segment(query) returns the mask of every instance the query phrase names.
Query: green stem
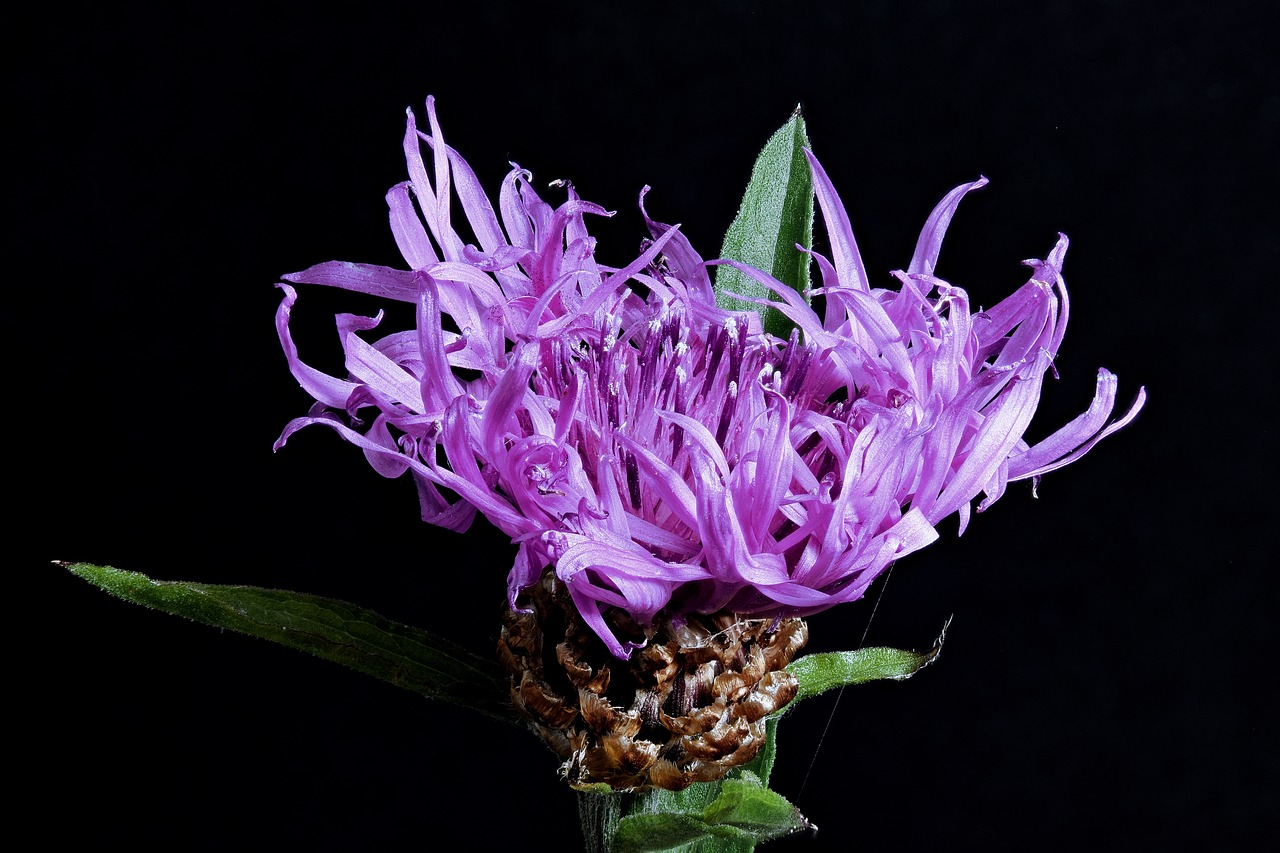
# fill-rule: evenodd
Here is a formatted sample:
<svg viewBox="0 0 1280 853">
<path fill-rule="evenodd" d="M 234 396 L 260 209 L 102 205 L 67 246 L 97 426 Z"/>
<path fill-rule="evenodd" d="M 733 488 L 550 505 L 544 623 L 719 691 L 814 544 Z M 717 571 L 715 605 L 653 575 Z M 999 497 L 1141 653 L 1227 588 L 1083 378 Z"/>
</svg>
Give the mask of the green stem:
<svg viewBox="0 0 1280 853">
<path fill-rule="evenodd" d="M 581 827 L 586 853 L 609 853 L 609 842 L 615 832 L 621 816 L 623 794 L 614 793 L 578 792 L 578 802 Z"/>
</svg>

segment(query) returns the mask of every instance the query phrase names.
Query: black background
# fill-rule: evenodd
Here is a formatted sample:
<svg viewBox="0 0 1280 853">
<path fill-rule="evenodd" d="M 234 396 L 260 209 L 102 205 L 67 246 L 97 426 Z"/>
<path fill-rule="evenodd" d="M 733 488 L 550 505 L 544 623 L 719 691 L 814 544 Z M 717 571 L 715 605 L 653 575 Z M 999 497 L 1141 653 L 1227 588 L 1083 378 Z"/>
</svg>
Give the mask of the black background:
<svg viewBox="0 0 1280 853">
<path fill-rule="evenodd" d="M 1043 483 L 1038 501 L 1020 484 L 957 541 L 950 521 L 941 542 L 895 567 L 871 621 L 874 598 L 812 618 L 812 651 L 879 645 L 923 646 L 955 615 L 942 659 L 910 682 L 867 685 L 807 704 L 783 722 L 775 785 L 822 829 L 768 849 L 1255 849 L 1276 799 L 1273 574 L 1262 565 L 1271 517 L 1276 142 L 1280 100 L 1260 3 L 858 3 L 628 4 L 416 4 L 391 14 L 356 5 L 341 13 L 98 8 L 74 15 L 54 8 L 10 27 L 10 281 L 9 436 L 12 538 L 20 542 L 13 624 L 10 750 L 33 757 L 11 766 L 20 808 L 46 840 L 178 849 L 576 849 L 575 798 L 555 777 L 555 759 L 533 738 L 292 651 L 117 602 L 47 563 L 53 559 L 101 562 L 163 578 L 282 587 L 344 598 L 483 650 L 492 648 L 512 548 L 483 524 L 463 537 L 421 525 L 411 483 L 383 480 L 329 431 L 306 431 L 273 456 L 272 440 L 309 402 L 288 372 L 272 329 L 279 275 L 331 258 L 398 265 L 382 194 L 402 177 L 403 111 L 436 94 L 445 135 L 493 189 L 514 160 L 544 183 L 562 177 L 619 215 L 593 224 L 605 260 L 629 258 L 642 234 L 635 196 L 647 182 L 654 218 L 679 223 L 706 256 L 715 256 L 760 144 L 801 102 L 814 147 L 842 194 L 875 284 L 906 263 L 926 214 L 947 189 L 985 173 L 992 185 L 963 202 L 937 271 L 988 306 L 1026 279 L 1020 259 L 1045 255 L 1060 230 L 1070 235 L 1071 327 L 1030 437 L 1042 436 L 1087 405 L 1098 364 L 1119 373 L 1123 403 L 1144 383 L 1151 402 L 1135 424 Z M 294 323 L 305 358 L 332 371 L 341 365 L 331 314 L 374 309 L 367 299 L 305 289 Z"/>
</svg>

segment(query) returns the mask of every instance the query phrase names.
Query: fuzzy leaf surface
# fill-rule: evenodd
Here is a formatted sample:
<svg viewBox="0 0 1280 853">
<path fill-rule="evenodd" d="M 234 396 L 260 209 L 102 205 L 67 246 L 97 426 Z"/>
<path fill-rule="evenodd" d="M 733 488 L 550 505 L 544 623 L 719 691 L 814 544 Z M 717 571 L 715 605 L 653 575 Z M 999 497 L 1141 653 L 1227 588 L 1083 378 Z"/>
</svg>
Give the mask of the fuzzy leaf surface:
<svg viewBox="0 0 1280 853">
<path fill-rule="evenodd" d="M 798 108 L 791 118 L 771 136 L 756 160 L 738 212 L 725 235 L 721 256 L 762 270 L 804 295 L 809 287 L 809 256 L 795 248 L 796 244 L 812 248 L 815 199 L 812 176 L 803 149 L 809 146 L 804 120 Z M 766 331 L 784 338 L 790 334 L 792 323 L 781 313 L 729 295 L 733 293 L 764 299 L 776 298 L 764 285 L 746 273 L 727 265 L 715 267 L 715 289 L 719 306 L 731 310 L 758 310 Z"/>
<path fill-rule="evenodd" d="M 683 808 L 674 805 L 679 797 L 659 797 L 639 802 L 619 821 L 610 849 L 614 853 L 658 853 L 662 851 L 687 851 L 699 853 L 736 853 L 753 850 L 756 844 L 812 828 L 806 819 L 782 796 L 762 785 L 757 777 L 749 772 L 700 787 L 699 794 L 714 793 L 714 799 L 701 808 L 694 804 L 703 797 L 689 798 Z"/>
<path fill-rule="evenodd" d="M 933 661 L 940 652 L 944 636 L 940 636 L 931 650 L 920 652 L 883 647 L 872 647 L 844 652 L 818 653 L 796 659 L 786 669 L 800 682 L 797 694 L 787 708 L 793 707 L 801 701 L 831 689 L 884 679 L 899 680 L 906 679 Z"/>
<path fill-rule="evenodd" d="M 143 574 L 85 563 L 58 563 L 77 576 L 126 601 L 222 628 L 269 640 L 344 665 L 430 698 L 462 705 L 508 722 L 514 722 L 506 678 L 496 663 L 484 659 L 441 637 L 385 618 L 375 612 L 338 600 L 285 590 L 154 580 Z"/>
</svg>

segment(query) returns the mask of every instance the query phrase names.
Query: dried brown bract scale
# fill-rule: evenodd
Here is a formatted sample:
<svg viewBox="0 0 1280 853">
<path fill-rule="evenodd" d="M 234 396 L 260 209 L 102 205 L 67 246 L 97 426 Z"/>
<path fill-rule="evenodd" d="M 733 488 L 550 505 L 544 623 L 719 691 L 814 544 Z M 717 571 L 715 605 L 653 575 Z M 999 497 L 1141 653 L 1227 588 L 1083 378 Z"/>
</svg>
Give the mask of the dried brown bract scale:
<svg viewBox="0 0 1280 853">
<path fill-rule="evenodd" d="M 753 758 L 765 743 L 765 719 L 794 699 L 798 684 L 785 668 L 808 640 L 803 619 L 744 619 L 729 614 L 689 615 L 678 627 L 658 619 L 646 633 L 622 611 L 609 611 L 608 618 L 617 637 L 647 644 L 625 661 L 612 656 L 595 632 L 581 620 L 565 588 L 550 571 L 519 602 L 528 612 L 507 608 L 498 647 L 499 659 L 511 675 L 511 702 L 563 761 L 562 772 L 574 788 L 604 783 L 618 791 L 655 787 L 678 791 L 696 782 L 711 781 Z"/>
</svg>

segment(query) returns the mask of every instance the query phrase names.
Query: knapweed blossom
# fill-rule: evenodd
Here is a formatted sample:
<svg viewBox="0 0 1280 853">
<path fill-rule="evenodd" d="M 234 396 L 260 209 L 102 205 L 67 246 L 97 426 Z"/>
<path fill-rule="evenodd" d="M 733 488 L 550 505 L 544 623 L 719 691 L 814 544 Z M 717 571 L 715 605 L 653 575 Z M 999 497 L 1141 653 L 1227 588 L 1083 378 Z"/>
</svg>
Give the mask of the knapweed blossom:
<svg viewBox="0 0 1280 853">
<path fill-rule="evenodd" d="M 290 338 L 289 319 L 298 294 L 286 283 L 276 325 L 291 371 L 317 403 L 309 415 L 288 423 L 277 447 L 302 426 L 325 424 L 362 449 L 375 469 L 389 477 L 409 472 L 417 484 L 424 520 L 461 532 L 480 511 L 519 547 L 507 583 L 512 608 L 550 569 L 583 619 L 618 659 L 644 645 L 656 618 L 678 625 L 685 614 L 728 614 L 763 619 L 799 617 L 859 598 L 890 563 L 935 541 L 939 522 L 955 513 L 963 533 L 976 498 L 979 513 L 1000 498 L 1009 482 L 1035 478 L 1075 460 L 1136 415 L 1144 396 L 1112 423 L 1117 377 L 1100 369 L 1093 403 L 1080 416 L 1033 446 L 1023 440 L 1066 328 L 1068 301 L 1061 272 L 1068 241 L 1062 235 L 1044 260 L 1029 260 L 1030 280 L 989 309 L 974 311 L 966 292 L 934 275 L 944 232 L 961 199 L 986 179 L 953 188 L 930 214 L 909 264 L 891 288 L 872 288 L 837 193 L 817 160 L 809 156 L 830 255 L 812 254 L 821 276 L 821 316 L 801 296 L 762 273 L 744 269 L 774 289 L 795 329 L 787 340 L 765 334 L 757 314 L 718 309 L 707 265 L 677 228 L 644 217 L 651 235 L 636 258 L 618 268 L 597 261 L 586 217 L 610 214 L 560 182 L 557 206 L 535 193 L 529 172 L 513 167 L 492 205 L 467 163 L 443 141 L 432 100 L 427 100 L 428 132 L 419 131 L 410 111 L 404 145 L 410 178 L 387 193 L 392 232 L 409 269 L 330 261 L 284 277 L 290 283 L 328 285 L 409 303 L 417 310 L 415 327 L 372 334 L 382 319 L 343 314 L 336 318 L 348 375 L 332 377 L 305 364 Z M 624 637 L 610 613 L 628 615 L 641 632 Z M 456 202 L 474 239 L 464 238 L 450 208 Z"/>
<path fill-rule="evenodd" d="M 756 315 L 717 309 L 706 264 L 677 229 L 646 219 L 654 239 L 622 269 L 598 263 L 584 216 L 610 214 L 563 184 L 568 199 L 555 208 L 534 193 L 528 172 L 514 167 L 500 189 L 497 215 L 467 163 L 445 143 L 429 99 L 430 134 L 418 131 L 411 111 L 404 145 L 410 178 L 387 193 L 392 232 L 410 270 L 330 261 L 284 277 L 291 283 L 338 286 L 416 305 L 417 327 L 364 340 L 381 320 L 344 314 L 336 318 L 349 376 L 326 376 L 300 360 L 287 325 L 298 294 L 286 283 L 276 325 L 291 371 L 320 406 L 288 424 L 276 446 L 306 424 L 329 425 L 361 448 L 384 476 L 414 475 L 425 520 L 461 532 L 479 511 L 520 546 L 507 586 L 512 600 L 551 566 L 580 610 L 617 656 L 628 653 L 599 616 L 603 607 L 621 607 L 643 624 L 679 594 L 679 606 L 689 611 L 803 615 L 856 599 L 891 562 L 934 541 L 939 521 L 956 512 L 963 532 L 976 496 L 982 512 L 1002 495 L 1008 482 L 1034 478 L 1071 462 L 1136 415 L 1144 396 L 1112 424 L 1117 377 L 1100 369 L 1094 400 L 1086 412 L 1033 447 L 1023 440 L 1067 325 L 1067 297 L 1061 271 L 1068 240 L 1061 235 L 1046 260 L 1030 260 L 1031 280 L 990 309 L 973 312 L 966 292 L 932 275 L 945 230 L 961 198 L 986 179 L 952 189 L 931 214 L 897 289 L 871 288 L 840 199 L 817 160 L 810 155 L 831 258 L 815 253 L 826 308 L 821 318 L 791 290 L 750 269 L 786 301 L 782 309 L 798 328 L 788 341 L 764 335 Z M 463 242 L 449 211 L 455 195 L 479 245 Z M 374 418 L 361 433 L 333 413 L 365 420 Z M 421 142 L 433 153 L 433 176 L 423 161 Z"/>
</svg>

